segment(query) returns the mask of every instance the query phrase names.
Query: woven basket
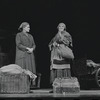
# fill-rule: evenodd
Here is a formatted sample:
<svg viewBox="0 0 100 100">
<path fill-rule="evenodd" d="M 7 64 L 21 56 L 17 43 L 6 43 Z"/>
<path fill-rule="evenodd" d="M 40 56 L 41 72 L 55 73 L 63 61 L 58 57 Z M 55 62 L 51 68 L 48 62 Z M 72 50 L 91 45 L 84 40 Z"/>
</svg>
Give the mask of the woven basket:
<svg viewBox="0 0 100 100">
<path fill-rule="evenodd" d="M 77 78 L 67 78 L 57 79 L 57 77 L 53 83 L 53 92 L 56 93 L 60 94 L 59 93 L 61 94 L 64 93 L 66 94 L 73 93 L 79 93 L 80 92 L 80 88 Z"/>
<path fill-rule="evenodd" d="M 25 74 L 24 73 L 20 74 L 10 74 L 6 73 L 5 75 L 5 73 L 1 73 L 0 76 L 0 93 L 29 93 L 30 87 L 29 76 L 28 76 Z"/>
</svg>

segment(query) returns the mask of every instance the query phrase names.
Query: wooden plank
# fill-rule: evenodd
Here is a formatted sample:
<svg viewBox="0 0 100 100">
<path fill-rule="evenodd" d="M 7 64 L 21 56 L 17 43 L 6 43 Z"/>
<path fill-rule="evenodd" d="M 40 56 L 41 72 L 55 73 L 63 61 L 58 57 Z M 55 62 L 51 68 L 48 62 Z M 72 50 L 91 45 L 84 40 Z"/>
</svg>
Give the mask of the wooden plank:
<svg viewBox="0 0 100 100">
<path fill-rule="evenodd" d="M 50 90 L 46 89 L 48 90 L 44 89 L 43 88 L 43 92 L 41 88 L 41 90 L 33 90 L 34 92 L 33 93 L 23 94 L 0 94 L 0 98 L 48 98 L 46 97 L 53 98 L 76 98 L 89 97 L 100 97 L 100 90 L 81 90 L 79 94 L 59 94 L 49 93 L 49 91 L 53 90 L 51 89 L 52 90 L 48 89 Z"/>
</svg>

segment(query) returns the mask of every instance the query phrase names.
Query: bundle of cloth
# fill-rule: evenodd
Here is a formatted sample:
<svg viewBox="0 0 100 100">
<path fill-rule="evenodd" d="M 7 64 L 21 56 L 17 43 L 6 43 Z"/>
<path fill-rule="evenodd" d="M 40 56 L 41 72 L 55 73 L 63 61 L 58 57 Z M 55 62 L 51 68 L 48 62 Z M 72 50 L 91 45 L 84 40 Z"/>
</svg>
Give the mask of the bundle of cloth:
<svg viewBox="0 0 100 100">
<path fill-rule="evenodd" d="M 86 61 L 87 66 L 93 69 L 91 74 L 93 74 L 97 72 L 98 68 L 100 68 L 100 63 L 96 63 L 92 60 L 89 59 L 87 60 Z"/>
<path fill-rule="evenodd" d="M 0 73 L 6 73 L 13 74 L 17 74 L 26 73 L 24 74 L 29 75 L 30 79 L 31 78 L 34 82 L 37 77 L 37 76 L 30 71 L 25 69 L 23 69 L 18 65 L 14 64 L 10 64 L 5 66 L 4 66 L 0 68 Z"/>
<path fill-rule="evenodd" d="M 88 59 L 86 62 L 87 66 L 90 67 L 96 67 L 100 66 L 100 64 L 98 63 L 96 63 L 92 60 Z"/>
</svg>

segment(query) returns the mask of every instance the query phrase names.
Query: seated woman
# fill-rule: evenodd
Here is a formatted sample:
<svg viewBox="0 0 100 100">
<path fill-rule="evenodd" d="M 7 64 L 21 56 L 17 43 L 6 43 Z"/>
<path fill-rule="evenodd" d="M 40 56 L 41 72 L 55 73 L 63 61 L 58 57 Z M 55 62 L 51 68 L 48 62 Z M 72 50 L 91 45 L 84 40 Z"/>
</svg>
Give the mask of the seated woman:
<svg viewBox="0 0 100 100">
<path fill-rule="evenodd" d="M 70 63 L 74 57 L 72 50 L 71 51 L 72 45 L 72 39 L 71 35 L 67 32 L 66 31 L 66 25 L 64 23 L 60 23 L 57 28 L 58 28 L 58 32 L 54 38 L 53 38 L 49 44 L 49 46 L 51 53 L 51 68 L 50 66 L 51 74 L 51 83 L 53 82 L 55 78 L 71 77 L 70 67 Z"/>
</svg>

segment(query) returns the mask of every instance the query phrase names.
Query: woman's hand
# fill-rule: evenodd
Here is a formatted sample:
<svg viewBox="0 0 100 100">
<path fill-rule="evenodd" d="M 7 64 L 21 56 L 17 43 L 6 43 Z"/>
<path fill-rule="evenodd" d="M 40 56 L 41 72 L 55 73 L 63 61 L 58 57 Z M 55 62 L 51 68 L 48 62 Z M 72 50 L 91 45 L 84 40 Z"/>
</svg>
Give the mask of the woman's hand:
<svg viewBox="0 0 100 100">
<path fill-rule="evenodd" d="M 57 46 L 57 43 L 55 42 L 54 41 L 53 46 Z"/>
<path fill-rule="evenodd" d="M 49 45 L 49 48 L 51 52 L 51 45 Z"/>
<path fill-rule="evenodd" d="M 53 46 L 59 46 L 59 45 L 56 41 L 55 43 L 54 41 Z"/>
<path fill-rule="evenodd" d="M 33 52 L 33 48 L 30 48 L 30 52 Z"/>
<path fill-rule="evenodd" d="M 33 52 L 33 48 L 26 48 L 28 53 L 32 53 Z"/>
</svg>

